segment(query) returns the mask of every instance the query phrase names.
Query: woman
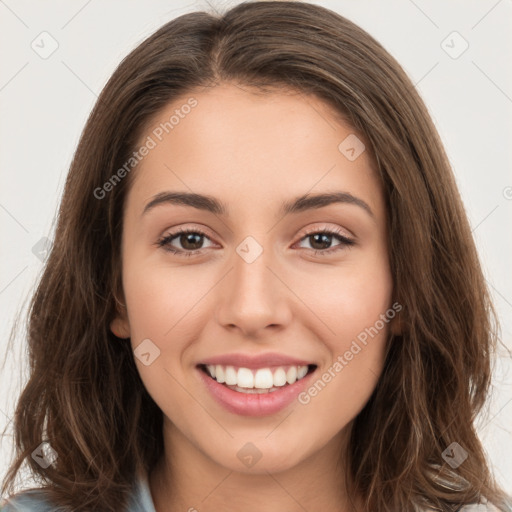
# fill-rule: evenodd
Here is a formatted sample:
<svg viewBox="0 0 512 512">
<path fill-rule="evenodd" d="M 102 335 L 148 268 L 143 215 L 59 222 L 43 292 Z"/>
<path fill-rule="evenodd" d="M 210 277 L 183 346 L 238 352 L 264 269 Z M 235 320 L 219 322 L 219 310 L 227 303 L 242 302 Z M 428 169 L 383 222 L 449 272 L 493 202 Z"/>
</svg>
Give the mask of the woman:
<svg viewBox="0 0 512 512">
<path fill-rule="evenodd" d="M 494 483 L 472 421 L 484 403 L 490 380 L 490 355 L 496 342 L 492 328 L 493 312 L 466 216 L 444 150 L 422 100 L 397 62 L 368 34 L 338 14 L 308 3 L 246 2 L 217 17 L 202 12 L 184 15 L 166 24 L 124 59 L 102 92 L 84 130 L 67 179 L 54 244 L 31 307 L 29 340 L 32 375 L 20 398 L 15 417 L 17 454 L 4 483 L 4 493 L 24 462 L 45 481 L 45 489 L 17 494 L 4 510 L 143 510 L 151 512 L 207 510 L 452 511 L 487 503 L 486 510 L 508 510 L 507 495 Z"/>
</svg>

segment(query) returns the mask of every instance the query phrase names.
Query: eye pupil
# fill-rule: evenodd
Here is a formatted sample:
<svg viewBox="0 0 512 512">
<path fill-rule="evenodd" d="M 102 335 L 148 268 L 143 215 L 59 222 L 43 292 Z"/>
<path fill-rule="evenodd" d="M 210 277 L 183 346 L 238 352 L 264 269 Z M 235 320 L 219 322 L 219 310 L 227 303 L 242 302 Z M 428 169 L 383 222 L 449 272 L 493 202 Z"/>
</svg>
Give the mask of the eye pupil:
<svg viewBox="0 0 512 512">
<path fill-rule="evenodd" d="M 185 249 L 194 250 L 200 249 L 202 242 L 203 235 L 195 233 L 185 233 L 180 236 L 180 243 Z M 199 247 L 194 246 L 198 245 Z"/>
<path fill-rule="evenodd" d="M 333 236 L 325 233 L 316 233 L 318 234 L 311 235 L 311 237 L 314 241 L 314 243 L 312 243 L 312 247 L 316 249 L 324 249 L 329 248 L 329 247 L 331 243 L 331 237 Z M 314 246 L 317 242 L 318 243 L 322 246 L 318 247 L 314 247 Z"/>
</svg>

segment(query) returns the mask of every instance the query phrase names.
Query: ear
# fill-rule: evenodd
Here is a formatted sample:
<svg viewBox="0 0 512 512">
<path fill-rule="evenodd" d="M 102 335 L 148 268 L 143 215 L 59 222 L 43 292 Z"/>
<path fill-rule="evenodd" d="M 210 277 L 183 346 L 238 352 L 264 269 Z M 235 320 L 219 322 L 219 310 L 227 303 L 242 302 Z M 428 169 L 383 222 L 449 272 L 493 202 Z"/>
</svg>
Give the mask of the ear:
<svg viewBox="0 0 512 512">
<path fill-rule="evenodd" d="M 122 339 L 126 339 L 130 338 L 130 329 L 128 320 L 125 314 L 119 314 L 110 322 L 110 329 L 113 334 L 117 337 Z"/>
<path fill-rule="evenodd" d="M 118 299 L 118 294 L 114 292 L 114 297 L 116 304 L 116 314 L 114 318 L 110 323 L 110 329 L 113 334 L 117 337 L 122 339 L 126 339 L 130 338 L 130 328 L 127 311 L 126 307 L 124 303 L 124 295 L 121 291 L 121 295 L 123 296 L 123 301 Z"/>
</svg>

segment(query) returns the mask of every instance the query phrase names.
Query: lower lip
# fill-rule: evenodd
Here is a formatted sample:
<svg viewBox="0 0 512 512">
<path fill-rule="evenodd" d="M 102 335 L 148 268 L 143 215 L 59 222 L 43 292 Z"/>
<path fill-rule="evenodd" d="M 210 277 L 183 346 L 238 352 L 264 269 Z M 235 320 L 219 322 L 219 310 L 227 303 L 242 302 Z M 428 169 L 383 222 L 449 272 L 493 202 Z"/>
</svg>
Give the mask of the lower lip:
<svg viewBox="0 0 512 512">
<path fill-rule="evenodd" d="M 286 385 L 280 389 L 272 392 L 257 394 L 250 394 L 234 391 L 210 377 L 202 369 L 197 368 L 201 378 L 215 400 L 221 405 L 229 411 L 235 414 L 247 416 L 264 416 L 276 413 L 291 404 L 304 389 L 315 371 L 309 373 L 303 378 L 292 384 Z"/>
</svg>

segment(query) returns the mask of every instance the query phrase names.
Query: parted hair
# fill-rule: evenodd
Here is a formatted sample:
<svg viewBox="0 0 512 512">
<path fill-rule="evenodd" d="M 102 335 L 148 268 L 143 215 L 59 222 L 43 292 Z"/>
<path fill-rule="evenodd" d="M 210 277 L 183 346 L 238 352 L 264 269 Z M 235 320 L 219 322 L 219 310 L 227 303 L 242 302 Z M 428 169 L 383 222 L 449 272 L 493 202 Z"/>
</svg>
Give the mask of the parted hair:
<svg viewBox="0 0 512 512">
<path fill-rule="evenodd" d="M 138 475 L 151 470 L 163 453 L 162 412 L 146 391 L 138 373 L 129 341 L 117 339 L 108 326 L 123 303 L 121 276 L 121 234 L 125 199 L 137 167 L 100 199 L 95 192 L 130 158 L 150 121 L 172 101 L 198 88 L 229 82 L 263 91 L 279 88 L 317 96 L 363 137 L 385 194 L 394 300 L 402 304 L 400 334 L 388 337 L 384 369 L 373 393 L 355 420 L 347 453 L 340 455 L 346 463 L 346 487 L 352 496 L 363 496 L 365 512 L 398 512 L 422 510 L 455 511 L 465 504 L 485 498 L 505 512 L 508 498 L 495 480 L 475 428 L 475 419 L 488 399 L 499 328 L 469 225 L 447 156 L 424 102 L 400 65 L 371 35 L 344 17 L 324 7 L 303 2 L 243 2 L 221 14 L 195 11 L 167 22 L 126 56 L 105 85 L 86 123 L 72 161 L 59 207 L 53 244 L 30 301 L 26 325 L 30 375 L 16 404 L 14 423 L 15 452 L 1 491 L 12 495 L 18 474 L 25 465 L 58 508 L 80 511 L 123 511 Z M 456 469 L 446 463 L 441 454 L 455 441 L 469 454 Z M 30 455 L 45 440 L 59 457 L 44 469 Z"/>
</svg>

